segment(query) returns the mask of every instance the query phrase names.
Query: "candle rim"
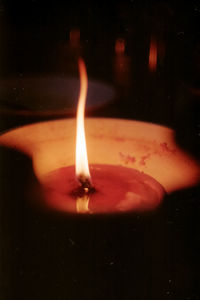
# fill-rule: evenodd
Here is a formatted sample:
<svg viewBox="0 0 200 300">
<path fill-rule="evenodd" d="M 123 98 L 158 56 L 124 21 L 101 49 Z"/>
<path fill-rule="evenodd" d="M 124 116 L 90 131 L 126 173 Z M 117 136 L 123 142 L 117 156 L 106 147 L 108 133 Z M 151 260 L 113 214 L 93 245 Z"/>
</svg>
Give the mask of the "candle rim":
<svg viewBox="0 0 200 300">
<path fill-rule="evenodd" d="M 105 125 L 109 124 L 105 135 L 104 144 L 110 136 L 113 143 L 117 143 L 123 147 L 123 142 L 129 143 L 129 150 L 122 152 L 122 156 L 131 154 L 130 158 L 136 156 L 137 160 L 137 170 L 148 170 L 146 173 L 154 178 L 163 185 L 166 191 L 170 193 L 177 189 L 193 186 L 199 182 L 200 174 L 200 166 L 197 160 L 191 156 L 177 145 L 174 138 L 174 130 L 167 127 L 152 123 L 134 120 L 111 118 L 86 118 L 86 135 L 90 136 L 92 140 L 96 143 L 97 139 L 101 142 Z M 54 143 L 61 142 L 63 138 L 75 144 L 75 130 L 76 118 L 71 118 L 67 119 L 62 119 L 45 121 L 32 124 L 26 125 L 7 131 L 0 136 L 0 145 L 16 149 L 32 157 L 35 167 L 35 155 L 34 151 L 40 149 L 40 155 L 44 152 L 44 147 L 47 142 Z M 146 144 L 149 150 L 144 150 L 138 154 L 134 147 L 137 143 L 142 145 L 144 149 Z M 125 163 L 119 157 L 121 150 L 118 150 L 114 160 L 114 164 L 118 163 L 122 165 Z M 160 175 L 153 176 L 163 161 L 165 167 Z M 142 134 L 135 135 L 136 129 L 133 125 L 138 125 L 138 131 L 142 127 Z M 178 181 L 172 184 L 168 183 L 177 180 L 173 175 L 171 179 L 172 171 L 178 176 Z M 93 158 L 92 159 L 89 152 L 89 162 L 93 164 Z M 49 134 L 48 139 L 43 142 L 47 132 Z M 59 129 L 60 134 L 55 134 L 56 129 Z M 151 128 L 155 129 L 152 134 L 151 130 L 146 130 Z M 40 127 L 45 125 L 44 130 L 43 132 Z M 33 127 L 33 135 L 29 135 Z M 183 176 L 183 169 L 186 174 L 186 176 Z M 131 143 L 133 143 L 133 148 L 130 148 Z M 102 159 L 105 163 L 108 159 Z M 96 133 L 95 129 L 100 129 Z M 128 131 L 129 136 L 125 135 Z M 129 124 L 128 130 L 126 124 Z M 121 123 L 125 126 L 120 126 Z M 125 134 L 124 139 L 122 134 Z M 118 126 L 118 132 L 116 129 Z"/>
<path fill-rule="evenodd" d="M 93 120 L 95 121 L 100 119 L 103 121 L 110 121 L 128 123 L 143 125 L 149 125 L 156 128 L 156 127 L 162 129 L 166 130 L 172 133 L 175 133 L 175 130 L 173 128 L 157 123 L 150 122 L 146 121 L 142 121 L 133 119 L 113 118 L 99 117 L 87 117 L 89 116 L 85 117 L 86 122 L 89 120 Z M 59 123 L 66 122 L 76 122 L 76 118 L 75 117 L 65 118 L 63 117 L 58 119 L 52 120 L 46 120 L 32 123 L 28 124 L 25 124 L 21 126 L 11 127 L 13 128 L 6 129 L 0 132 L 0 138 L 6 134 L 10 133 L 11 132 L 16 131 L 23 128 L 29 128 L 39 126 L 43 124 L 51 124 L 59 122 Z"/>
</svg>

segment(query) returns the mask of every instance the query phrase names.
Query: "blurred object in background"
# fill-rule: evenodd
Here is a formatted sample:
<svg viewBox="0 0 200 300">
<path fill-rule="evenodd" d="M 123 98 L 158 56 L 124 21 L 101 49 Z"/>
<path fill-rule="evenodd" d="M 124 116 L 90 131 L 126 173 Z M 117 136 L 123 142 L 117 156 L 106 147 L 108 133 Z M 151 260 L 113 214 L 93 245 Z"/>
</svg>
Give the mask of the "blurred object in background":
<svg viewBox="0 0 200 300">
<path fill-rule="evenodd" d="M 127 55 L 126 54 L 126 41 L 122 38 L 117 38 L 115 42 L 115 51 L 113 63 L 113 74 L 115 83 L 119 86 L 124 86 L 126 87 L 130 85 L 131 81 L 131 58 Z"/>
<path fill-rule="evenodd" d="M 77 101 L 79 93 L 79 88 L 80 82 L 79 78 L 71 77 L 57 77 L 53 76 L 39 77 L 41 76 L 33 77 L 26 77 L 11 78 L 0 80 L 0 113 L 9 112 L 13 115 L 18 114 L 24 114 L 29 115 L 33 114 L 38 115 L 51 115 L 52 117 L 56 115 L 63 115 L 68 116 L 73 114 L 76 110 Z M 113 100 L 115 93 L 114 89 L 111 86 L 98 81 L 90 80 L 88 85 L 87 106 L 87 110 L 94 110 L 104 105 Z"/>
<path fill-rule="evenodd" d="M 149 51 L 149 69 L 151 72 L 155 72 L 157 68 L 157 42 L 156 40 L 152 35 L 151 39 Z"/>
<path fill-rule="evenodd" d="M 44 121 L 45 119 L 74 117 L 75 115 L 80 83 L 79 78 L 74 77 L 58 76 L 52 76 L 48 75 L 43 77 L 39 75 L 38 76 L 14 77 L 0 80 L 0 131 L 13 127 L 19 126 L 36 121 Z M 114 100 L 116 94 L 115 90 L 111 85 L 95 80 L 89 80 L 88 85 L 86 112 L 94 113 L 100 109 L 103 109 Z"/>
<path fill-rule="evenodd" d="M 80 36 L 80 29 L 78 28 L 71 28 L 67 34 L 66 40 L 62 40 L 62 41 L 57 43 L 56 49 L 57 57 L 57 61 L 55 64 L 55 69 L 57 73 L 65 74 L 67 73 L 72 74 L 76 74 L 77 72 L 77 64 L 78 58 L 84 55 L 84 45 L 82 41 L 81 43 Z"/>
<path fill-rule="evenodd" d="M 173 122 L 176 118 L 174 106 L 176 102 L 177 88 L 180 81 L 189 82 L 196 72 L 197 81 L 199 70 L 198 64 L 199 50 L 199 16 L 200 12 L 199 5 L 196 0 L 185 2 L 180 1 L 175 2 L 169 1 L 112 1 L 108 4 L 88 1 L 82 1 L 46 0 L 21 0 L 17 1 L 9 0 L 3 0 L 3 10 L 0 15 L 1 26 L 0 31 L 1 36 L 0 61 L 0 74 L 2 78 L 24 76 L 37 77 L 39 73 L 42 78 L 48 75 L 55 77 L 67 76 L 72 77 L 77 75 L 77 58 L 80 54 L 86 61 L 89 77 L 114 86 L 118 92 L 113 107 L 101 111 L 102 115 L 149 121 L 173 127 Z"/>
<path fill-rule="evenodd" d="M 74 28 L 70 30 L 70 35 L 69 33 L 70 38 L 70 42 L 71 46 L 75 49 L 79 47 L 80 43 L 80 29 L 78 28 Z"/>
</svg>

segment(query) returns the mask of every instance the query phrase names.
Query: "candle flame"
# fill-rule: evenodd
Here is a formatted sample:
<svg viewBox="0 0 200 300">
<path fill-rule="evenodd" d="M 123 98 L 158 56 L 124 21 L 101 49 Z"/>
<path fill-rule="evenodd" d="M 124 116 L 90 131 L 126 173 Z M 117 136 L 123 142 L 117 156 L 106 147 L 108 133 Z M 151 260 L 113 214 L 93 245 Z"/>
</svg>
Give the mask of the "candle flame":
<svg viewBox="0 0 200 300">
<path fill-rule="evenodd" d="M 76 170 L 76 175 L 81 184 L 86 187 L 90 182 L 90 173 L 88 163 L 87 151 L 85 135 L 84 117 L 85 113 L 85 108 L 87 92 L 88 83 L 86 67 L 85 64 L 82 59 L 79 59 L 78 63 L 79 67 L 80 77 L 80 92 L 79 96 L 77 112 L 76 127 L 76 164 L 75 162 Z"/>
</svg>

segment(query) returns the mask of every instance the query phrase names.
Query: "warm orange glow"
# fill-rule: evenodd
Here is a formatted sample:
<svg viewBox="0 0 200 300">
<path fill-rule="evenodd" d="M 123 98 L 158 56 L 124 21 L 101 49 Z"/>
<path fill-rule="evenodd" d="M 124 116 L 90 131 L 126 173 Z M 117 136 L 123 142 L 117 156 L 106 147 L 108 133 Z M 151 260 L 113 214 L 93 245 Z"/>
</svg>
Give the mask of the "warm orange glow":
<svg viewBox="0 0 200 300">
<path fill-rule="evenodd" d="M 85 213 L 87 212 L 88 214 L 89 210 L 88 206 L 89 204 L 89 196 L 87 195 L 83 195 L 85 196 L 79 197 L 76 199 L 76 209 L 78 213 Z"/>
<path fill-rule="evenodd" d="M 115 42 L 115 54 L 113 63 L 114 78 L 117 84 L 122 86 L 126 86 L 130 84 L 130 79 L 131 75 L 130 68 L 131 64 L 130 57 L 125 54 L 126 44 L 126 43 L 125 39 L 121 38 L 117 38 Z"/>
<path fill-rule="evenodd" d="M 76 170 L 76 176 L 80 179 L 84 181 L 88 180 L 90 179 L 90 175 L 88 163 L 87 152 L 85 134 L 84 118 L 85 112 L 85 108 L 88 82 L 86 68 L 84 63 L 82 59 L 79 59 L 80 84 L 80 93 L 78 103 L 77 113 L 76 130 L 76 164 L 75 162 Z"/>
<path fill-rule="evenodd" d="M 125 51 L 125 40 L 122 38 L 118 38 L 115 43 L 115 53 L 118 55 L 123 55 Z"/>
<path fill-rule="evenodd" d="M 199 183 L 200 175 L 200 167 L 198 162 L 185 153 L 175 144 L 174 137 L 174 131 L 165 127 L 159 126 L 155 124 L 134 121 L 100 118 L 102 119 L 86 119 L 86 124 L 87 138 L 89 145 L 89 155 L 91 164 L 101 164 L 120 165 L 136 169 L 149 175 L 155 179 L 163 186 L 167 193 L 171 193 L 177 190 L 189 187 Z M 72 165 L 74 164 L 74 140 L 73 133 L 75 129 L 76 123 L 74 119 L 59 120 L 24 126 L 6 133 L 0 136 L 0 145 L 14 148 L 25 153 L 32 158 L 34 171 L 39 181 L 43 183 L 45 175 L 57 169 Z"/>
<path fill-rule="evenodd" d="M 151 72 L 155 72 L 157 67 L 157 44 L 155 39 L 153 38 L 152 38 L 150 43 L 149 58 L 149 68 Z"/>
</svg>

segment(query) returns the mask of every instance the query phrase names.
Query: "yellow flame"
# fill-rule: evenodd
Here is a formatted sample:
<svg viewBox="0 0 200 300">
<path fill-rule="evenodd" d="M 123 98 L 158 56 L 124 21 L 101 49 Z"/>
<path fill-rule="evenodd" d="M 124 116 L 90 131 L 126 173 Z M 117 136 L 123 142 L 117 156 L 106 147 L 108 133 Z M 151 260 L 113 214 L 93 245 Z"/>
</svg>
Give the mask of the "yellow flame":
<svg viewBox="0 0 200 300">
<path fill-rule="evenodd" d="M 90 175 L 88 163 L 87 151 L 85 135 L 84 117 L 85 113 L 85 108 L 87 92 L 88 82 L 86 68 L 85 64 L 82 59 L 79 59 L 78 65 L 79 63 L 80 81 L 80 92 L 79 96 L 77 112 L 76 127 L 76 164 L 75 162 L 76 170 L 76 176 L 80 178 L 89 179 L 90 179 Z"/>
<path fill-rule="evenodd" d="M 85 195 L 82 197 L 78 197 L 76 203 L 76 208 L 78 213 L 85 213 L 90 212 L 88 205 L 89 207 L 89 195 Z"/>
</svg>

